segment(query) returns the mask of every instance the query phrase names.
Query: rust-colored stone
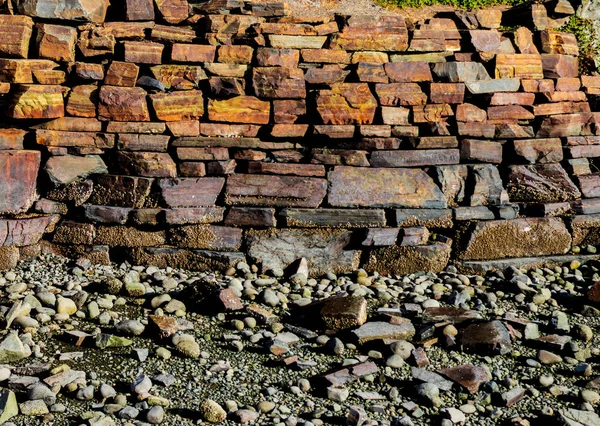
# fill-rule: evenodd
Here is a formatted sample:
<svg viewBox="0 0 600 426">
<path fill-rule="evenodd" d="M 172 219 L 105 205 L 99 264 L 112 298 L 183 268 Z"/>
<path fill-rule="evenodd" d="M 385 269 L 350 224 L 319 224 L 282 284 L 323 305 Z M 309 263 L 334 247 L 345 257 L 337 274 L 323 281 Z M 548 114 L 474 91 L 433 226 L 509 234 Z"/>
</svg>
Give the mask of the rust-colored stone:
<svg viewBox="0 0 600 426">
<path fill-rule="evenodd" d="M 164 48 L 163 44 L 147 41 L 140 42 L 136 41 L 123 41 L 124 51 L 124 58 L 125 62 L 129 62 L 143 64 L 162 64 L 162 55 Z"/>
<path fill-rule="evenodd" d="M 432 80 L 431 70 L 427 62 L 396 62 L 394 63 L 388 63 L 384 64 L 384 68 L 387 75 L 392 83 L 415 82 L 431 82 Z"/>
<path fill-rule="evenodd" d="M 201 118 L 204 113 L 204 102 L 201 90 L 190 90 L 177 92 L 161 93 L 150 95 L 150 100 L 156 115 L 159 120 L 168 121 L 193 120 Z"/>
<path fill-rule="evenodd" d="M 175 177 L 177 174 L 177 168 L 175 163 L 172 159 L 169 154 L 165 153 L 149 152 L 138 152 L 118 151 L 116 154 L 116 163 L 121 172 L 128 175 L 147 177 Z"/>
<path fill-rule="evenodd" d="M 340 33 L 332 37 L 332 47 L 353 51 L 357 50 L 378 51 L 391 51 L 396 52 L 405 51 L 408 47 L 408 32 L 403 15 L 373 15 L 353 15 L 347 20 L 346 25 Z"/>
<path fill-rule="evenodd" d="M 295 49 L 287 49 L 265 48 L 258 48 L 256 52 L 256 62 L 259 67 L 277 67 L 296 68 L 298 64 L 300 55 L 299 50 Z"/>
<path fill-rule="evenodd" d="M 154 5 L 153 0 L 125 0 L 125 17 L 127 21 L 154 21 L 155 17 L 154 10 Z"/>
<path fill-rule="evenodd" d="M 327 180 L 307 177 L 243 174 L 228 176 L 225 194 L 225 199 L 228 205 L 245 205 L 291 207 L 318 207 L 326 194 L 327 186 Z"/>
<path fill-rule="evenodd" d="M 505 53 L 496 55 L 496 65 L 495 72 L 496 78 L 511 78 L 534 79 L 542 79 L 544 75 L 542 63 L 542 57 L 538 54 L 503 54 Z"/>
<path fill-rule="evenodd" d="M 388 84 L 376 84 L 375 91 L 382 106 L 401 106 L 424 105 L 427 103 L 427 95 L 423 92 L 418 84 L 414 83 L 390 83 Z"/>
<path fill-rule="evenodd" d="M 217 58 L 218 62 L 224 63 L 237 64 L 251 64 L 254 53 L 254 49 L 250 46 L 238 45 L 222 45 L 218 47 Z"/>
<path fill-rule="evenodd" d="M 208 107 L 208 111 L 209 119 L 213 121 L 219 121 L 233 123 L 264 124 L 268 124 L 270 119 L 270 103 L 251 96 L 239 96 L 226 100 L 209 100 Z"/>
<path fill-rule="evenodd" d="M 0 180 L 2 183 L 2 195 L 0 198 L 0 214 L 15 213 L 25 212 L 31 207 L 36 198 L 36 183 L 42 154 L 38 151 L 26 151 L 16 150 L 14 151 L 0 151 Z"/>
<path fill-rule="evenodd" d="M 304 77 L 304 73 L 300 68 L 277 67 L 255 67 L 253 70 L 253 86 L 255 94 L 261 98 L 291 98 L 304 99 L 306 96 L 306 91 Z"/>
<path fill-rule="evenodd" d="M 159 65 L 150 68 L 154 77 L 167 89 L 188 90 L 197 88 L 200 82 L 208 78 L 205 72 L 201 66 L 187 65 Z"/>
<path fill-rule="evenodd" d="M 44 70 L 51 70 L 58 67 L 58 63 L 48 60 L 9 59 L 0 59 L 0 81 L 10 83 L 34 83 L 33 74 L 35 71 Z"/>
<path fill-rule="evenodd" d="M 109 85 L 116 86 L 135 87 L 137 80 L 139 71 L 139 67 L 135 64 L 124 62 L 113 61 L 109 67 L 104 80 L 104 84 Z"/>
<path fill-rule="evenodd" d="M 188 18 L 189 14 L 189 5 L 187 0 L 154 0 L 157 8 L 160 13 L 165 21 L 170 24 L 178 24 Z"/>
<path fill-rule="evenodd" d="M 430 88 L 430 99 L 432 103 L 447 104 L 462 104 L 464 100 L 465 87 L 464 83 L 431 83 Z"/>
<path fill-rule="evenodd" d="M 58 118 L 64 116 L 64 103 L 63 96 L 65 88 L 60 86 L 44 85 L 21 85 L 13 96 L 13 100 L 8 109 L 8 116 L 19 119 L 25 119 Z"/>
<path fill-rule="evenodd" d="M 30 17 L 24 16 L 0 15 L 0 54 L 11 57 L 24 58 L 28 57 L 29 44 L 32 33 L 33 21 Z"/>
<path fill-rule="evenodd" d="M 208 45 L 184 44 L 173 44 L 171 52 L 171 60 L 175 62 L 213 62 L 216 54 L 216 47 Z"/>
<path fill-rule="evenodd" d="M 70 115 L 78 117 L 86 117 L 91 118 L 96 117 L 96 106 L 98 102 L 98 87 L 95 85 L 83 85 L 79 86 L 75 86 L 70 92 L 67 100 L 66 111 Z"/>
<path fill-rule="evenodd" d="M 445 208 L 447 204 L 445 196 L 426 173 L 419 169 L 356 168 L 352 167 L 336 167 L 329 177 L 330 185 L 328 200 L 330 205 L 338 207 L 384 207 Z"/>
<path fill-rule="evenodd" d="M 104 121 L 150 121 L 150 117 L 147 105 L 146 98 L 147 92 L 143 89 L 138 87 L 128 88 L 112 86 L 102 86 L 99 93 L 98 118 Z"/>
<path fill-rule="evenodd" d="M 331 90 L 324 90 L 319 92 L 317 98 L 317 109 L 324 124 L 340 125 L 349 124 L 369 124 L 373 123 L 374 118 L 377 107 L 377 102 L 370 90 L 368 85 L 364 83 L 340 83 L 332 85 Z"/>
<path fill-rule="evenodd" d="M 37 37 L 38 57 L 61 62 L 74 62 L 75 58 L 75 45 L 77 38 L 77 30 L 71 27 L 47 24 L 39 24 L 37 27 Z"/>
</svg>

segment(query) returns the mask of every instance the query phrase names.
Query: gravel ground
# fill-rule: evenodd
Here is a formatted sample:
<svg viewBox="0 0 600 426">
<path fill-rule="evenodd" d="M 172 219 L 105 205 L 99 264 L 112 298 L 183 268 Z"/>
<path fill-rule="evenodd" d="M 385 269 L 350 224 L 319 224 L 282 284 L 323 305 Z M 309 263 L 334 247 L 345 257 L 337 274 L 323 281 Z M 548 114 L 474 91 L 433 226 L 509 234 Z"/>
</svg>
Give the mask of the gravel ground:
<svg viewBox="0 0 600 426">
<path fill-rule="evenodd" d="M 561 268 L 527 271 L 512 270 L 481 276 L 461 276 L 451 266 L 443 274 L 422 273 L 401 277 L 370 276 L 360 270 L 348 276 L 329 275 L 309 280 L 303 263 L 297 270 L 258 275 L 253 265 L 240 264 L 225 275 L 146 267 L 77 265 L 63 258 L 50 256 L 21 263 L 17 269 L 0 274 L 2 330 L 0 345 L 0 424 L 19 406 L 20 414 L 9 419 L 8 425 L 58 424 L 63 425 L 163 424 L 167 425 L 251 423 L 268 425 L 373 424 L 421 425 L 569 424 L 600 425 L 600 418 L 594 412 L 600 402 L 600 380 L 595 380 L 599 351 L 600 312 L 594 306 L 600 299 L 598 264 L 574 262 Z M 459 366 L 454 375 L 441 369 Z M 325 373 L 346 368 L 334 376 Z"/>
</svg>

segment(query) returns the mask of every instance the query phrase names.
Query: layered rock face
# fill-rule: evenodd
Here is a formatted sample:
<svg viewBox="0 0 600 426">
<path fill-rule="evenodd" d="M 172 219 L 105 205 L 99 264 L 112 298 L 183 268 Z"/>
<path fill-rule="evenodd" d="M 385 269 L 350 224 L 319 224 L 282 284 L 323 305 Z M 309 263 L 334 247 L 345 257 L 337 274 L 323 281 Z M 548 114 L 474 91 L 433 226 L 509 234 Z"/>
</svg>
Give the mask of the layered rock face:
<svg viewBox="0 0 600 426">
<path fill-rule="evenodd" d="M 447 14 L 407 25 L 402 15 L 290 17 L 286 4 L 211 0 L 201 5 L 180 1 L 16 0 L 12 15 L 3 2 L 0 17 L 0 92 L 3 117 L 0 140 L 0 248 L 12 254 L 0 266 L 11 267 L 21 257 L 47 251 L 104 262 L 114 259 L 195 268 L 226 267 L 247 257 L 268 269 L 283 269 L 304 256 L 315 274 L 326 269 L 343 272 L 359 267 L 397 275 L 421 269 L 441 270 L 450 262 L 476 269 L 494 265 L 484 262 L 518 257 L 521 263 L 549 255 L 558 260 L 576 244 L 595 244 L 600 226 L 600 176 L 595 165 L 600 153 L 600 114 L 591 108 L 600 92 L 600 76 L 579 76 L 579 50 L 574 36 L 556 30 L 568 20 L 568 9 L 535 4 L 516 11 Z M 502 20 L 509 20 L 514 31 L 500 30 Z"/>
</svg>

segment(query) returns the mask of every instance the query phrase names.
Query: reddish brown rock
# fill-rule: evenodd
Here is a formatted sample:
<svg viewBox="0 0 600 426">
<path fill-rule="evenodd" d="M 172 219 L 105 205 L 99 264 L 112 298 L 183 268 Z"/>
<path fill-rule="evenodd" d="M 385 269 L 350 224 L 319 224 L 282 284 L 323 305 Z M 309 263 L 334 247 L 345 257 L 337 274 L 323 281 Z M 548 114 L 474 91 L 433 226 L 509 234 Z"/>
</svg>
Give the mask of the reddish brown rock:
<svg viewBox="0 0 600 426">
<path fill-rule="evenodd" d="M 155 0 L 155 4 L 163 18 L 167 23 L 172 24 L 177 24 L 183 21 L 188 18 L 189 14 L 189 5 L 187 0 Z"/>
<path fill-rule="evenodd" d="M 443 104 L 462 104 L 464 100 L 465 86 L 463 83 L 431 83 L 430 88 L 430 100 L 432 103 Z"/>
<path fill-rule="evenodd" d="M 201 118 L 204 113 L 204 101 L 201 90 L 190 90 L 188 91 L 180 91 L 154 94 L 149 97 L 156 116 L 159 120 L 168 121 L 193 120 Z"/>
<path fill-rule="evenodd" d="M 515 45 L 519 48 L 520 53 L 525 54 L 538 54 L 539 52 L 533 40 L 533 33 L 526 27 L 519 27 L 515 32 Z"/>
<path fill-rule="evenodd" d="M 155 17 L 153 0 L 125 0 L 125 17 L 127 21 L 154 21 Z"/>
<path fill-rule="evenodd" d="M 141 42 L 135 41 L 123 41 L 124 51 L 124 58 L 125 62 L 128 62 L 142 64 L 162 64 L 162 55 L 164 48 L 164 44 L 146 41 Z"/>
<path fill-rule="evenodd" d="M 154 41 L 173 43 L 189 43 L 194 42 L 197 36 L 195 30 L 188 26 L 178 26 L 153 24 L 150 37 Z"/>
<path fill-rule="evenodd" d="M 250 96 L 239 96 L 226 100 L 209 100 L 208 107 L 208 115 L 210 120 L 234 123 L 268 124 L 270 119 L 270 103 Z"/>
<path fill-rule="evenodd" d="M 382 106 L 401 106 L 424 105 L 427 103 L 427 95 L 422 90 L 418 84 L 414 83 L 390 83 L 388 84 L 376 84 L 375 91 Z"/>
<path fill-rule="evenodd" d="M 208 78 L 205 72 L 201 66 L 187 65 L 159 65 L 150 68 L 154 77 L 167 89 L 188 90 L 198 88 L 199 82 Z"/>
<path fill-rule="evenodd" d="M 512 78 L 535 79 L 542 79 L 544 75 L 541 56 L 537 54 L 503 54 L 505 53 L 496 55 L 496 65 L 495 72 L 496 78 Z"/>
<path fill-rule="evenodd" d="M 216 47 L 208 45 L 186 44 L 173 44 L 171 52 L 171 60 L 175 62 L 213 62 L 216 54 Z"/>
<path fill-rule="evenodd" d="M 220 194 L 225 182 L 225 178 L 209 177 L 204 178 L 172 179 L 161 179 L 159 183 L 162 199 L 168 207 L 190 207 L 213 206 L 217 198 Z"/>
<path fill-rule="evenodd" d="M 357 68 L 356 73 L 358 77 L 360 82 L 383 83 L 388 83 L 389 79 L 382 64 L 363 62 L 359 62 Z"/>
<path fill-rule="evenodd" d="M 168 153 L 145 152 L 136 152 L 118 151 L 116 154 L 116 163 L 118 167 L 123 174 L 146 177 L 175 177 L 177 173 L 176 165 Z"/>
<path fill-rule="evenodd" d="M 96 155 L 84 156 L 62 155 L 64 156 L 54 156 L 50 157 L 44 166 L 44 170 L 47 174 L 50 180 L 55 186 L 66 185 L 75 181 L 84 179 L 93 174 L 102 174 L 108 172 L 105 164 L 100 157 Z"/>
<path fill-rule="evenodd" d="M 478 162 L 496 163 L 498 164 L 502 162 L 502 144 L 497 142 L 466 139 L 462 141 L 460 155 L 462 161 L 469 162 L 473 161 Z"/>
<path fill-rule="evenodd" d="M 72 88 L 68 95 L 66 107 L 66 112 L 72 116 L 79 117 L 86 117 L 91 118 L 96 117 L 96 106 L 98 102 L 98 86 L 94 85 L 80 85 Z"/>
<path fill-rule="evenodd" d="M 343 83 L 351 71 L 343 69 L 340 65 L 332 64 L 326 64 L 319 68 L 309 68 L 304 77 L 307 83 L 312 84 L 323 84 L 332 85 L 336 83 Z"/>
<path fill-rule="evenodd" d="M 34 85 L 23 85 L 18 87 L 17 91 L 13 94 L 13 100 L 8 109 L 7 113 L 9 117 L 19 119 L 39 119 L 58 118 L 64 116 L 64 104 L 63 95 L 65 88 L 60 86 Z"/>
<path fill-rule="evenodd" d="M 351 61 L 351 54 L 343 50 L 319 49 L 303 49 L 301 52 L 302 57 L 302 61 L 306 63 L 320 63 L 343 64 L 349 64 Z"/>
<path fill-rule="evenodd" d="M 302 116 L 306 114 L 306 100 L 274 100 L 273 103 L 273 109 L 274 119 L 275 123 L 282 123 L 291 124 L 295 123 L 299 116 Z"/>
<path fill-rule="evenodd" d="M 415 82 L 431 82 L 432 78 L 431 71 L 428 62 L 396 62 L 394 63 L 388 63 L 384 64 L 385 73 L 386 73 L 392 83 Z"/>
<path fill-rule="evenodd" d="M 475 366 L 470 364 L 460 365 L 460 366 L 445 368 L 437 371 L 462 386 L 471 394 L 478 392 L 480 386 L 484 383 L 491 380 L 491 375 L 488 369 L 480 366 Z"/>
<path fill-rule="evenodd" d="M 75 58 L 75 45 L 77 38 L 77 30 L 72 27 L 47 24 L 40 24 L 36 26 L 37 32 L 37 39 L 38 57 L 52 60 L 60 62 L 74 62 Z"/>
<path fill-rule="evenodd" d="M 306 91 L 304 77 L 304 73 L 300 68 L 277 67 L 255 67 L 253 70 L 253 88 L 256 95 L 261 98 L 291 98 L 304 99 L 306 96 Z"/>
<path fill-rule="evenodd" d="M 181 147 L 177 149 L 177 155 L 179 160 L 190 161 L 188 160 L 196 161 L 219 160 L 229 160 L 229 151 L 227 148 L 219 147 L 205 147 L 189 148 Z"/>
<path fill-rule="evenodd" d="M 45 70 L 52 70 L 58 66 L 58 64 L 49 60 L 9 59 L 0 59 L 0 81 L 8 83 L 34 83 L 34 72 Z"/>
<path fill-rule="evenodd" d="M 16 150 L 14 151 L 0 151 L 0 180 L 2 184 L 3 195 L 0 199 L 0 214 L 15 213 L 23 212 L 28 210 L 36 199 L 36 183 L 42 154 L 38 151 L 24 151 Z"/>
<path fill-rule="evenodd" d="M 250 46 L 236 45 L 222 45 L 218 47 L 217 58 L 218 62 L 224 63 L 237 64 L 251 64 L 254 53 L 254 49 Z"/>
<path fill-rule="evenodd" d="M 520 160 L 529 163 L 556 163 L 562 161 L 563 157 L 562 147 L 560 138 L 549 138 L 545 139 L 533 139 L 515 140 L 513 141 L 515 153 Z"/>
<path fill-rule="evenodd" d="M 59 216 L 53 215 L 51 216 L 40 216 L 23 219 L 0 219 L 0 246 L 30 246 L 38 243 L 45 232 L 52 232 L 54 226 L 59 219 Z"/>
<path fill-rule="evenodd" d="M 145 151 L 166 152 L 170 138 L 169 136 L 161 135 L 137 134 L 135 133 L 131 134 L 123 133 L 118 135 L 118 141 L 117 146 L 119 150 L 140 151 Z"/>
<path fill-rule="evenodd" d="M 210 89 L 213 97 L 219 98 L 235 96 L 241 96 L 245 94 L 246 90 L 246 80 L 244 79 L 228 77 L 210 77 L 209 80 Z"/>
<path fill-rule="evenodd" d="M 78 78 L 86 80 L 93 80 L 100 81 L 104 79 L 104 68 L 102 64 L 98 64 L 79 62 L 75 62 L 75 72 Z"/>
<path fill-rule="evenodd" d="M 327 180 L 323 179 L 289 176 L 239 174 L 228 177 L 225 194 L 225 199 L 228 205 L 248 205 L 290 207 L 318 207 L 326 194 L 327 186 Z"/>
<path fill-rule="evenodd" d="M 545 78 L 577 77 L 579 73 L 578 67 L 579 65 L 577 57 L 567 55 L 553 54 L 543 54 L 542 59 L 543 69 Z"/>
<path fill-rule="evenodd" d="M 259 228 L 276 226 L 275 209 L 266 207 L 265 208 L 257 207 L 232 207 L 226 217 L 224 223 L 229 226 L 244 227 Z"/>
<path fill-rule="evenodd" d="M 323 90 L 318 93 L 317 98 L 317 109 L 324 124 L 340 125 L 349 124 L 372 124 L 377 107 L 377 102 L 370 90 L 368 85 L 364 83 L 340 83 L 332 85 L 331 90 Z"/>
<path fill-rule="evenodd" d="M 329 204 L 336 207 L 384 207 L 445 208 L 447 203 L 445 197 L 429 176 L 420 169 L 398 169 L 370 168 L 336 167 L 329 177 L 330 183 L 328 198 Z M 352 191 L 347 190 L 352 187 Z"/>
<path fill-rule="evenodd" d="M 25 130 L 14 128 L 8 128 L 6 129 L 0 129 L 0 150 L 18 150 L 23 149 L 24 138 L 29 133 Z"/>
<path fill-rule="evenodd" d="M 347 20 L 346 25 L 339 34 L 333 36 L 331 43 L 333 48 L 339 48 L 344 50 L 391 51 L 396 52 L 405 51 L 408 47 L 408 33 L 403 16 L 399 15 L 353 15 Z"/>
<path fill-rule="evenodd" d="M 198 120 L 182 120 L 180 121 L 166 122 L 167 129 L 173 136 L 178 137 L 194 137 L 199 136 L 200 132 L 200 124 Z"/>
<path fill-rule="evenodd" d="M 98 118 L 104 121 L 150 121 L 150 117 L 147 105 L 146 98 L 147 93 L 144 89 L 137 87 L 131 88 L 127 88 L 112 86 L 102 86 L 99 93 Z"/>
<path fill-rule="evenodd" d="M 295 49 L 286 49 L 264 48 L 258 48 L 256 52 L 256 62 L 259 67 L 275 67 L 296 68 L 298 64 L 300 55 L 299 50 Z"/>
<path fill-rule="evenodd" d="M 541 164 L 532 166 L 518 165 L 510 166 L 509 171 L 507 187 L 509 197 L 512 202 L 529 202 L 534 201 L 540 203 L 555 203 L 574 200 L 581 197 L 581 193 L 572 181 L 560 164 Z"/>
<path fill-rule="evenodd" d="M 139 71 L 139 67 L 135 64 L 124 62 L 113 61 L 109 67 L 104 82 L 107 85 L 118 86 L 135 87 L 137 80 Z"/>
<path fill-rule="evenodd" d="M 572 114 L 567 114 L 553 115 L 545 118 L 542 122 L 536 135 L 536 137 L 557 137 L 580 136 L 585 125 L 591 120 L 592 116 L 590 113 L 574 113 Z"/>
<path fill-rule="evenodd" d="M 326 173 L 324 167 L 320 165 L 310 164 L 296 164 L 276 163 L 256 161 L 252 161 L 248 163 L 248 173 L 288 175 L 320 177 L 324 177 Z"/>
<path fill-rule="evenodd" d="M 72 132 L 40 129 L 36 131 L 36 142 L 40 145 L 51 147 L 83 147 L 90 148 L 109 149 L 114 147 L 114 135 L 101 133 L 85 132 Z"/>
<path fill-rule="evenodd" d="M 586 198 L 595 198 L 600 197 L 600 173 L 593 173 L 592 174 L 582 175 L 574 177 L 575 182 L 577 183 L 582 194 Z"/>
<path fill-rule="evenodd" d="M 568 55 L 575 56 L 579 56 L 579 49 L 577 39 L 573 33 L 550 30 L 544 30 L 540 34 L 542 49 L 543 53 Z"/>
<path fill-rule="evenodd" d="M 527 109 L 520 105 L 504 105 L 502 106 L 493 106 L 489 107 L 487 111 L 489 120 L 532 120 L 535 116 Z"/>
<path fill-rule="evenodd" d="M 28 57 L 29 44 L 32 33 L 33 21 L 31 18 L 24 16 L 0 15 L 0 54 L 11 57 L 24 58 Z"/>
</svg>

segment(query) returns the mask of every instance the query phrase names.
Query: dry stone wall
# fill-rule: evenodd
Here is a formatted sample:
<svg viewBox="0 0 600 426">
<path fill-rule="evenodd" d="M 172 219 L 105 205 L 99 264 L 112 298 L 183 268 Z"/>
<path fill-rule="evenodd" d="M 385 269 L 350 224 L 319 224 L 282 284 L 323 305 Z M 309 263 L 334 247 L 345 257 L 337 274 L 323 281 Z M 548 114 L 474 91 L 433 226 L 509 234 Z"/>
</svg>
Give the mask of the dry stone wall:
<svg viewBox="0 0 600 426">
<path fill-rule="evenodd" d="M 600 245 L 600 113 L 593 111 L 600 91 L 600 76 L 579 76 L 576 37 L 557 30 L 573 12 L 568 1 L 529 5 L 518 9 L 447 13 L 415 23 L 399 15 L 289 17 L 286 3 L 220 0 L 196 4 L 183 0 L 69 1 L 58 7 L 56 0 L 18 0 L 0 3 L 0 94 L 3 117 L 0 139 L 0 267 L 9 268 L 22 258 L 48 251 L 99 262 L 119 261 L 191 268 L 225 268 L 247 257 L 267 270 L 281 271 L 300 257 L 308 258 L 312 273 L 348 271 L 358 267 L 395 275 L 420 270 L 441 270 L 451 261 L 466 269 L 485 269 L 512 259 L 514 265 L 564 261 L 573 246 Z"/>
</svg>

